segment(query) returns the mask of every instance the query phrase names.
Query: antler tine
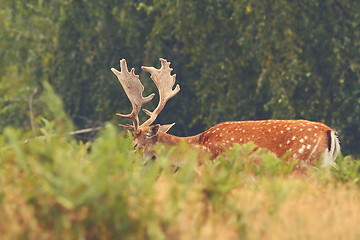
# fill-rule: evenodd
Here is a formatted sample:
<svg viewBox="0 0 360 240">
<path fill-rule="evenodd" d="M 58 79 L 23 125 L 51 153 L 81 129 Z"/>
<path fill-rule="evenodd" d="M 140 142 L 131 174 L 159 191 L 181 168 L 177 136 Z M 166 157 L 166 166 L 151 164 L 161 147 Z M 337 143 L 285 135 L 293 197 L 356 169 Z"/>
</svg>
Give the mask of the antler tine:
<svg viewBox="0 0 360 240">
<path fill-rule="evenodd" d="M 138 115 L 141 109 L 142 104 L 146 103 L 152 100 L 155 94 L 153 93 L 146 97 L 143 97 L 142 94 L 144 90 L 144 87 L 139 79 L 139 75 L 135 75 L 135 71 L 133 67 L 130 72 L 128 70 L 126 60 L 122 59 L 120 62 L 120 67 L 121 71 L 120 72 L 114 68 L 111 68 L 112 71 L 117 77 L 124 90 L 132 105 L 132 110 L 130 114 L 116 114 L 116 116 L 133 120 L 133 128 L 132 130 L 136 131 L 139 127 L 139 120 Z M 127 124 L 126 129 L 132 129 Z M 125 125 L 120 125 L 123 126 Z"/>
<path fill-rule="evenodd" d="M 145 109 L 143 111 L 151 117 L 140 126 L 148 126 L 152 124 L 156 119 L 158 115 L 162 110 L 165 106 L 167 101 L 171 98 L 175 96 L 180 90 L 180 86 L 177 84 L 174 90 L 173 89 L 174 83 L 175 85 L 176 74 L 171 75 L 172 68 L 169 67 L 171 63 L 164 59 L 160 58 L 161 68 L 157 69 L 153 67 L 142 67 L 143 70 L 148 72 L 151 74 L 151 78 L 154 82 L 159 92 L 159 101 L 158 105 L 153 112 Z"/>
</svg>

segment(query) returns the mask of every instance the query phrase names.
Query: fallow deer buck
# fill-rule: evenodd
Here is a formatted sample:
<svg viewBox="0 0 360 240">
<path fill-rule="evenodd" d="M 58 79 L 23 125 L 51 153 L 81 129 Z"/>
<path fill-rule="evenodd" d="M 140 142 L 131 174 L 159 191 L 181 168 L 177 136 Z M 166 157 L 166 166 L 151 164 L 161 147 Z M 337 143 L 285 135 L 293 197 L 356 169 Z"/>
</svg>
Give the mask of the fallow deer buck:
<svg viewBox="0 0 360 240">
<path fill-rule="evenodd" d="M 139 120 L 138 115 L 141 109 L 142 104 L 151 101 L 155 94 L 153 93 L 146 97 L 142 97 L 144 87 L 137 76 L 133 67 L 129 73 L 127 66 L 126 59 L 121 59 L 120 64 L 121 72 L 113 68 L 111 69 L 118 79 L 129 99 L 132 105 L 132 112 L 126 115 L 120 114 L 115 114 L 122 118 L 132 119 L 133 125 L 118 125 L 129 130 L 133 133 L 134 140 L 136 144 L 135 148 L 144 150 L 143 156 L 148 159 L 154 157 L 153 146 L 157 143 L 161 143 L 175 145 L 182 141 L 186 141 L 191 145 L 202 148 L 211 154 L 212 159 L 216 158 L 219 154 L 229 149 L 236 143 L 241 145 L 250 142 L 254 142 L 258 147 L 266 148 L 279 157 L 287 153 L 289 154 L 287 158 L 296 160 L 307 165 L 312 165 L 322 158 L 321 167 L 335 165 L 335 160 L 340 150 L 340 145 L 336 132 L 324 124 L 305 120 L 271 120 L 249 121 L 230 121 L 217 124 L 204 132 L 194 136 L 186 137 L 179 137 L 165 133 L 175 124 L 163 125 L 151 125 L 156 119 L 168 100 L 176 95 L 180 90 L 179 84 L 173 89 L 175 82 L 176 75 L 171 75 L 170 61 L 160 58 L 161 68 L 156 70 L 154 67 L 142 67 L 142 69 L 150 73 L 151 77 L 159 91 L 159 102 L 154 111 L 142 110 L 150 117 L 143 124 L 139 125 Z"/>
</svg>

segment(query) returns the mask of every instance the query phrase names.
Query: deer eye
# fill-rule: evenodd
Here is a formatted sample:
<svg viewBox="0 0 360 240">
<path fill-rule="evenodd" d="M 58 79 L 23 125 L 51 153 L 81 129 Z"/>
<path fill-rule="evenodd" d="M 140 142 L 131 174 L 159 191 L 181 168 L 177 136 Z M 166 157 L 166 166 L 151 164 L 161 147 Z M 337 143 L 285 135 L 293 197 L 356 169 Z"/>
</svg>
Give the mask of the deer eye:
<svg viewBox="0 0 360 240">
<path fill-rule="evenodd" d="M 136 143 L 133 148 L 135 151 L 137 149 L 138 143 Z"/>
<path fill-rule="evenodd" d="M 142 133 L 141 130 L 137 130 L 133 132 L 134 137 L 137 137 Z"/>
</svg>

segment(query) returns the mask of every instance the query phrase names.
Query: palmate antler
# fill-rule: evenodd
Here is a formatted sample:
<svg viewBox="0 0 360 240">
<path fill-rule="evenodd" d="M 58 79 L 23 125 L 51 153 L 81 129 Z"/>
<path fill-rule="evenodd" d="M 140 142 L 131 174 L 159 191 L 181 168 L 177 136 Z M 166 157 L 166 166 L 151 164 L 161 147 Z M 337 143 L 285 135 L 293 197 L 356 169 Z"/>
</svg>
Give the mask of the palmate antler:
<svg viewBox="0 0 360 240">
<path fill-rule="evenodd" d="M 128 72 L 126 62 L 123 58 L 120 62 L 121 72 L 120 72 L 113 68 L 111 69 L 118 78 L 132 104 L 133 109 L 131 113 L 127 115 L 119 114 L 115 114 L 120 117 L 131 119 L 133 122 L 133 126 L 129 125 L 119 125 L 129 130 L 136 131 L 139 127 L 139 121 L 138 114 L 141 108 L 142 104 L 149 102 L 153 98 L 154 94 L 152 94 L 145 98 L 142 95 L 144 88 L 140 81 L 139 76 L 134 74 L 134 69 L 131 69 L 131 72 Z M 180 86 L 177 84 L 174 90 L 173 89 L 175 82 L 176 74 L 171 75 L 172 68 L 169 67 L 171 63 L 164 59 L 160 58 L 161 66 L 160 70 L 152 67 L 142 67 L 143 70 L 148 72 L 151 74 L 151 78 L 154 82 L 159 92 L 159 101 L 158 105 L 153 112 L 145 109 L 143 111 L 151 117 L 143 123 L 140 127 L 150 126 L 156 119 L 159 114 L 165 106 L 168 100 L 176 95 L 180 90 Z M 167 132 L 175 123 L 161 126 L 160 130 L 163 132 Z"/>
<path fill-rule="evenodd" d="M 139 76 L 134 73 L 134 69 L 133 67 L 129 73 L 126 61 L 126 59 L 120 60 L 120 65 L 121 71 L 111 68 L 113 72 L 117 77 L 132 105 L 132 112 L 126 115 L 122 114 L 115 114 L 120 117 L 131 119 L 133 122 L 133 126 L 129 125 L 119 125 L 125 128 L 134 131 L 138 130 L 139 126 L 139 120 L 138 115 L 141 109 L 142 104 L 146 103 L 152 100 L 155 94 L 153 93 L 148 96 L 144 98 L 142 94 L 144 90 L 144 87 L 140 81 Z"/>
<path fill-rule="evenodd" d="M 176 74 L 171 75 L 172 68 L 169 67 L 171 63 L 164 59 L 160 58 L 161 66 L 160 70 L 153 67 L 142 67 L 143 70 L 148 72 L 151 74 L 151 78 L 155 84 L 159 92 L 159 101 L 158 105 L 153 112 L 151 112 L 145 109 L 143 110 L 146 114 L 151 117 L 141 125 L 143 126 L 150 126 L 156 119 L 159 114 L 165 106 L 168 100 L 176 95 L 180 91 L 180 87 L 178 83 L 173 91 L 173 87 L 176 79 Z M 170 129 L 175 123 L 171 124 L 162 126 L 164 132 Z"/>
</svg>

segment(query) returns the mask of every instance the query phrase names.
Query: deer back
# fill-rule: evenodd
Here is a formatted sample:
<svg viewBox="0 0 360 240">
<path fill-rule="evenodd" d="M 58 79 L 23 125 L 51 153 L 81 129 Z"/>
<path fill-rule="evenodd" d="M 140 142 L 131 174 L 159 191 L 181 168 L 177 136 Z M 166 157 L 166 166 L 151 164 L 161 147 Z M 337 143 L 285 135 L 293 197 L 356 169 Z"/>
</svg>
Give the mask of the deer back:
<svg viewBox="0 0 360 240">
<path fill-rule="evenodd" d="M 282 156 L 287 153 L 290 154 L 288 158 L 296 159 L 307 164 L 312 164 L 321 157 L 324 157 L 322 165 L 332 165 L 340 149 L 339 142 L 335 131 L 322 123 L 303 120 L 265 120 L 261 121 L 245 121 L 225 122 L 218 124 L 204 132 L 202 139 L 200 144 L 206 147 L 214 157 L 222 152 L 227 150 L 236 143 L 241 145 L 251 142 L 262 148 L 266 148 L 278 156 Z"/>
</svg>

